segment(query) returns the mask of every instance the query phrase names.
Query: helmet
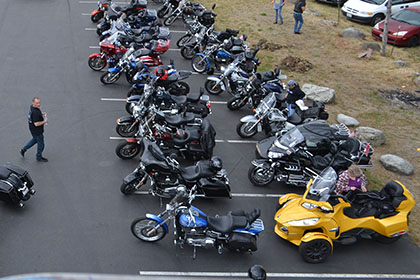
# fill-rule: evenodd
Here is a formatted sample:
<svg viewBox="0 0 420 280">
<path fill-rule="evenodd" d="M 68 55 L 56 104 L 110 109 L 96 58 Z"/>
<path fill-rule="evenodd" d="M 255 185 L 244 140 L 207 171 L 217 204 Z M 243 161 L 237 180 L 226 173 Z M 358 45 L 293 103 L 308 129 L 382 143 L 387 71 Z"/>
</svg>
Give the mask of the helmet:
<svg viewBox="0 0 420 280">
<path fill-rule="evenodd" d="M 212 168 L 218 171 L 222 169 L 223 166 L 222 161 L 218 156 L 213 156 L 210 161 L 210 164 Z"/>
<path fill-rule="evenodd" d="M 297 84 L 298 83 L 293 80 L 289 80 L 287 84 L 289 87 L 293 85 L 295 85 L 296 87 Z"/>
<path fill-rule="evenodd" d="M 155 73 L 157 77 L 158 76 L 161 80 L 166 80 L 168 77 L 168 71 L 165 69 L 161 67 L 159 67 L 155 69 Z"/>
<path fill-rule="evenodd" d="M 264 268 L 260 265 L 253 265 L 253 266 L 249 268 L 248 273 L 248 277 L 255 280 L 265 280 L 266 278 L 266 272 Z"/>
</svg>

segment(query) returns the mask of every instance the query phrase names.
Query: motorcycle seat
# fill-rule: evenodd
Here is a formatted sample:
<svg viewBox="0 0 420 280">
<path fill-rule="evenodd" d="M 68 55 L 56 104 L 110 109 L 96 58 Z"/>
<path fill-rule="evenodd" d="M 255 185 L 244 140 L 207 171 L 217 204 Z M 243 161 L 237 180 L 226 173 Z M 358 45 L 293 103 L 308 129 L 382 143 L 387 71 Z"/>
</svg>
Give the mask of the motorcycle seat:
<svg viewBox="0 0 420 280">
<path fill-rule="evenodd" d="M 12 172 L 8 169 L 4 167 L 0 167 L 0 179 L 2 180 L 6 180 L 8 177 L 9 179 L 9 177 Z"/>
<path fill-rule="evenodd" d="M 177 96 L 171 95 L 171 100 L 177 104 L 177 105 L 181 105 L 186 103 L 187 99 L 187 97 L 185 96 Z"/>
<path fill-rule="evenodd" d="M 189 102 L 196 103 L 198 102 L 201 96 L 200 93 L 188 93 L 187 95 L 187 99 Z"/>
<path fill-rule="evenodd" d="M 199 161 L 194 165 L 186 167 L 180 167 L 180 173 L 183 178 L 187 181 L 191 181 L 190 182 L 199 180 L 201 178 L 210 177 L 214 175 L 215 171 L 212 169 L 208 160 L 202 160 L 200 161 Z"/>
<path fill-rule="evenodd" d="M 289 117 L 287 121 L 295 125 L 300 124 L 302 122 L 302 118 L 296 113 L 293 114 L 293 115 Z"/>
<path fill-rule="evenodd" d="M 247 227 L 248 223 L 248 219 L 244 216 L 237 216 L 230 214 L 229 214 L 225 216 L 215 217 L 207 217 L 208 227 L 209 229 L 217 232 L 226 233 L 232 232 L 234 229 L 243 228 Z"/>
<path fill-rule="evenodd" d="M 178 126 L 192 121 L 193 119 L 194 121 L 195 115 L 192 113 L 186 113 L 182 115 L 181 114 L 171 115 L 165 115 L 165 120 L 169 125 Z"/>
<path fill-rule="evenodd" d="M 136 51 L 133 55 L 136 57 L 148 56 L 149 55 L 153 52 L 152 51 L 148 49 L 140 49 Z"/>
</svg>

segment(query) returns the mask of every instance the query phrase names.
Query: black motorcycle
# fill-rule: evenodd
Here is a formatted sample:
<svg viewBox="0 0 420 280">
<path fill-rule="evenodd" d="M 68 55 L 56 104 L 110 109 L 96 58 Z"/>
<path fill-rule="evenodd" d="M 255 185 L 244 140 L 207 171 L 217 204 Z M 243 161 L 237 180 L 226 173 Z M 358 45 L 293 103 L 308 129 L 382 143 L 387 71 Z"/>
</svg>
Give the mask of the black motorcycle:
<svg viewBox="0 0 420 280">
<path fill-rule="evenodd" d="M 17 166 L 10 163 L 5 163 L 0 169 L 0 200 L 14 204 L 21 208 L 25 206 L 22 201 L 27 201 L 31 196 L 35 194 L 35 190 L 32 188 L 34 184 L 31 177 L 27 171 Z"/>
<path fill-rule="evenodd" d="M 150 179 L 152 187 L 149 191 L 152 195 L 167 198 L 175 197 L 178 186 L 183 185 L 190 189 L 196 186 L 198 193 L 205 197 L 224 198 L 231 198 L 231 192 L 226 172 L 222 167 L 222 161 L 217 157 L 213 157 L 209 160 L 203 160 L 199 161 L 194 165 L 186 167 L 181 167 L 178 162 L 174 159 L 165 155 L 156 143 L 146 138 L 143 139 L 144 151 L 140 163 L 134 171 L 125 177 L 120 189 L 123 194 L 130 194 L 141 189 Z"/>
<path fill-rule="evenodd" d="M 356 139 L 349 137 L 350 131 L 345 125 L 338 125 L 331 126 L 325 121 L 318 120 L 297 126 L 282 136 L 279 137 L 275 136 L 259 141 L 256 146 L 258 159 L 251 161 L 252 165 L 249 170 L 248 175 L 249 180 L 256 186 L 263 186 L 268 184 L 274 179 L 277 181 L 301 187 L 305 187 L 310 178 L 330 165 L 338 172 L 346 170 L 351 164 L 356 163 L 362 168 L 372 167 L 371 161 L 371 157 L 373 150 L 368 143 L 363 143 Z"/>
</svg>

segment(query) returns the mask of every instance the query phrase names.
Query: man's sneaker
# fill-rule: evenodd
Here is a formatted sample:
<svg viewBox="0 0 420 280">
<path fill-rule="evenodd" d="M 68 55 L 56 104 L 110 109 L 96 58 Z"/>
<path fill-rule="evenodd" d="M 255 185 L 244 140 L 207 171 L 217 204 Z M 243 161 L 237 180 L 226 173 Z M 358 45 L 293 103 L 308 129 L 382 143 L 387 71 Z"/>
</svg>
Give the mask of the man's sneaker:
<svg viewBox="0 0 420 280">
<path fill-rule="evenodd" d="M 20 148 L 19 152 L 22 157 L 24 157 L 25 152 L 21 149 Z"/>
<path fill-rule="evenodd" d="M 43 157 L 39 158 L 37 158 L 37 161 L 44 162 L 48 162 L 48 159 Z"/>
</svg>

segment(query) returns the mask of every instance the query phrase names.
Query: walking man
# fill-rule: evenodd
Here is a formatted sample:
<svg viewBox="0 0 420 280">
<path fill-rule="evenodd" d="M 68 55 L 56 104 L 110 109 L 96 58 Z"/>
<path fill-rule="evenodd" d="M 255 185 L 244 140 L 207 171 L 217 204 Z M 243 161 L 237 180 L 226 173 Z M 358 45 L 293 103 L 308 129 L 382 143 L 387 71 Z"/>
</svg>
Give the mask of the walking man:
<svg viewBox="0 0 420 280">
<path fill-rule="evenodd" d="M 43 134 L 44 130 L 44 125 L 48 123 L 48 120 L 45 112 L 41 112 L 40 107 L 41 103 L 39 97 L 34 97 L 32 101 L 32 105 L 31 105 L 29 110 L 28 117 L 29 129 L 33 137 L 23 148 L 19 150 L 22 157 L 24 157 L 25 152 L 37 143 L 37 152 L 36 157 L 37 161 L 43 162 L 47 162 L 49 160 L 41 155 L 44 149 L 44 138 Z"/>
<path fill-rule="evenodd" d="M 297 0 L 299 1 L 295 4 L 293 14 L 295 21 L 294 30 L 294 34 L 300 34 L 300 31 L 304 22 L 303 17 L 303 15 L 302 15 L 306 8 L 306 1 L 304 0 Z"/>
<path fill-rule="evenodd" d="M 280 18 L 280 24 L 283 24 L 283 18 L 281 14 L 283 6 L 285 5 L 286 1 L 287 0 L 272 0 L 272 5 L 274 2 L 275 15 L 275 19 L 274 24 L 277 24 L 278 22 L 278 18 Z"/>
</svg>

